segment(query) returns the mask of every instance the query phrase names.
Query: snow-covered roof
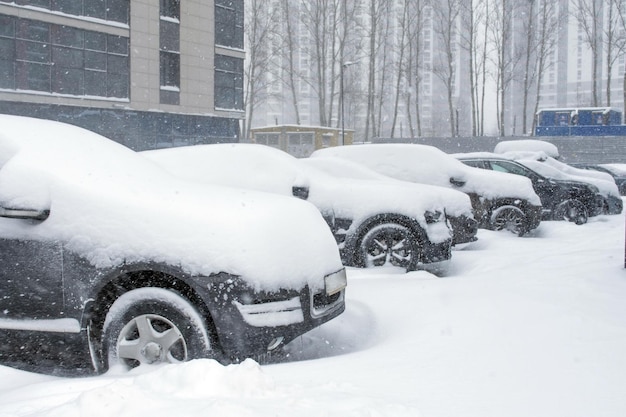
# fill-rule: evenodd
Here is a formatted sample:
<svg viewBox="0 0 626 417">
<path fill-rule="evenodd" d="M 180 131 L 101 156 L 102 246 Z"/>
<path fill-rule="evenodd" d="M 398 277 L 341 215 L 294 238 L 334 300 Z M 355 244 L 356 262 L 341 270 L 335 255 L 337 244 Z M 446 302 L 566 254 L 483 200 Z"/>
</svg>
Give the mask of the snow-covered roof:
<svg viewBox="0 0 626 417">
<path fill-rule="evenodd" d="M 436 199 L 445 209 L 447 214 L 454 216 L 462 216 L 473 217 L 471 202 L 469 198 L 465 193 L 448 188 L 424 184 L 420 184 L 399 180 L 379 173 L 361 164 L 341 158 L 331 157 L 325 157 L 323 158 L 309 158 L 299 159 L 300 163 L 316 168 L 336 178 L 344 178 L 362 180 L 369 180 L 390 182 L 399 184 L 405 189 L 404 193 L 413 193 L 421 195 L 425 198 Z"/>
<path fill-rule="evenodd" d="M 222 271 L 237 274 L 254 286 L 262 289 L 298 288 L 307 283 L 318 288 L 323 276 L 342 267 L 334 239 L 319 213 L 312 205 L 299 200 L 262 193 L 196 184 L 178 180 L 152 162 L 127 148 L 87 130 L 57 122 L 13 116 L 0 115 L 0 206 L 12 208 L 50 209 L 50 217 L 35 226 L 22 220 L 0 218 L 4 238 L 60 242 L 98 267 L 112 267 L 125 262 L 148 261 L 179 265 L 188 273 L 205 275 Z M 286 264 L 282 261 L 287 257 L 292 259 Z"/>
<path fill-rule="evenodd" d="M 532 139 L 525 139 L 523 140 L 509 140 L 500 142 L 494 147 L 494 152 L 499 154 L 516 151 L 525 151 L 536 152 L 541 151 L 554 158 L 559 158 L 559 152 L 557 146 L 551 143 L 545 141 Z"/>
<path fill-rule="evenodd" d="M 432 146 L 411 144 L 370 144 L 345 146 L 322 149 L 314 152 L 311 157 L 322 157 L 333 156 L 347 159 L 361 163 L 382 174 L 406 181 L 457 189 L 469 193 L 476 193 L 486 198 L 498 198 L 502 197 L 525 198 L 533 204 L 540 205 L 540 201 L 532 187 L 532 183 L 527 178 L 505 173 L 484 170 L 467 166 L 455 158 Z M 451 185 L 451 179 L 465 184 L 459 187 Z"/>
</svg>

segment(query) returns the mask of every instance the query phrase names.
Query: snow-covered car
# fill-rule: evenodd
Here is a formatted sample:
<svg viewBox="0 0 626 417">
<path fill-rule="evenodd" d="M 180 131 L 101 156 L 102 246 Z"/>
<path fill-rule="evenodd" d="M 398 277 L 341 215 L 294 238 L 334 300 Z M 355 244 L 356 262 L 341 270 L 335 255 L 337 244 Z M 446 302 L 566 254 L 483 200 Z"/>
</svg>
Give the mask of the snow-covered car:
<svg viewBox="0 0 626 417">
<path fill-rule="evenodd" d="M 598 202 L 595 212 L 590 215 L 604 214 L 618 214 L 622 212 L 623 208 L 623 203 L 618 189 L 613 177 L 606 173 L 597 171 L 583 169 L 574 167 L 560 161 L 542 152 L 515 152 L 512 151 L 501 154 L 507 157 L 516 160 L 526 165 L 548 177 L 564 180 L 569 180 L 585 182 L 598 188 Z"/>
<path fill-rule="evenodd" d="M 395 179 L 378 173 L 361 164 L 340 158 L 328 157 L 324 158 L 310 158 L 300 159 L 302 163 L 312 166 L 334 177 L 393 182 L 405 184 L 406 192 L 418 194 L 429 188 L 441 197 L 441 202 L 444 206 L 445 212 L 452 229 L 453 236 L 452 241 L 453 245 L 471 242 L 475 241 L 478 229 L 478 223 L 474 218 L 470 199 L 465 193 L 447 188 L 412 183 Z"/>
<path fill-rule="evenodd" d="M 550 173 L 550 167 L 543 167 L 543 173 L 551 176 L 546 176 L 521 163 L 498 154 L 485 152 L 478 152 L 474 153 L 456 154 L 454 156 L 467 165 L 474 167 L 524 176 L 530 179 L 537 194 L 540 198 L 542 203 L 544 220 L 566 220 L 581 224 L 586 223 L 589 215 L 597 212 L 598 201 L 597 196 L 598 188 L 587 183 L 570 179 L 554 178 L 560 174 Z"/>
<path fill-rule="evenodd" d="M 30 118 L 0 115 L 0 359 L 8 361 L 27 347 L 33 348 L 33 366 L 56 362 L 59 367 L 84 364 L 85 369 L 100 372 L 113 366 L 132 367 L 147 363 L 176 362 L 207 356 L 226 362 L 267 355 L 293 339 L 343 312 L 346 276 L 334 239 L 318 211 L 311 204 L 292 198 L 181 181 L 132 150 L 89 131 L 67 124 Z"/>
<path fill-rule="evenodd" d="M 551 157 L 558 159 L 560 155 L 557 146 L 549 142 L 536 139 L 522 139 L 518 140 L 505 140 L 497 143 L 494 149 L 494 153 L 500 154 L 510 152 L 542 152 Z"/>
<path fill-rule="evenodd" d="M 626 194 L 626 164 L 614 163 L 600 164 L 578 163 L 573 163 L 572 166 L 583 169 L 597 171 L 606 173 L 612 176 L 618 188 L 620 195 L 625 196 Z"/>
<path fill-rule="evenodd" d="M 469 195 L 474 211 L 474 216 L 480 227 L 496 230 L 506 229 L 522 235 L 539 226 L 541 215 L 541 203 L 528 179 L 512 175 L 473 168 L 465 165 L 453 157 L 432 146 L 409 144 L 366 144 L 360 145 L 343 146 L 321 149 L 314 152 L 310 157 L 339 157 L 360 163 L 382 174 L 401 180 L 444 187 L 464 192 Z"/>
<path fill-rule="evenodd" d="M 381 181 L 341 178 L 334 177 L 303 163 L 298 159 L 282 151 L 265 145 L 240 143 L 190 146 L 148 151 L 140 153 L 183 179 L 264 191 L 307 200 L 318 208 L 335 237 L 344 265 L 357 267 L 396 266 L 407 270 L 424 269 L 437 273 L 445 271 L 451 255 L 451 233 L 445 217 L 445 206 L 436 192 L 425 188 L 418 193 L 408 192 L 404 184 Z"/>
</svg>

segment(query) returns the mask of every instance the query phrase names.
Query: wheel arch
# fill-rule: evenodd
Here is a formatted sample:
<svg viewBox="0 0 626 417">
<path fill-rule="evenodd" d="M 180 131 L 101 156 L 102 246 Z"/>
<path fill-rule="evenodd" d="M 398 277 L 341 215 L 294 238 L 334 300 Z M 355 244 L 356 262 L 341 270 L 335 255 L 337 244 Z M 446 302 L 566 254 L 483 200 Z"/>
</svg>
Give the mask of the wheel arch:
<svg viewBox="0 0 626 417">
<path fill-rule="evenodd" d="M 122 269 L 109 274 L 107 279 L 103 280 L 99 288 L 86 304 L 80 326 L 87 329 L 90 347 L 92 351 L 92 360 L 101 362 L 103 327 L 105 318 L 108 311 L 115 301 L 123 294 L 134 289 L 152 287 L 170 290 L 189 301 L 196 308 L 203 319 L 214 350 L 218 354 L 223 353 L 219 342 L 218 333 L 209 308 L 191 282 L 191 278 L 185 274 L 173 270 L 169 266 L 143 265 L 137 265 L 131 267 L 127 266 Z"/>
</svg>

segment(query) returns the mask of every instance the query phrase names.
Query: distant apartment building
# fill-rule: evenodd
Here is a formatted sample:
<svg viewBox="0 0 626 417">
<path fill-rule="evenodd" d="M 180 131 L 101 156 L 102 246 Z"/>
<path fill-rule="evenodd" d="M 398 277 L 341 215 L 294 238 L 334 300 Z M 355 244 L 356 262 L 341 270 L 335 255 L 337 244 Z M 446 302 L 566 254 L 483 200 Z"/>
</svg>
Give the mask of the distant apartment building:
<svg viewBox="0 0 626 417">
<path fill-rule="evenodd" d="M 245 55 L 243 45 L 244 0 L 159 0 L 0 0 L 0 113 L 30 116 L 63 121 L 89 129 L 138 150 L 198 143 L 237 141 L 239 136 L 239 123 L 243 115 L 243 63 Z"/>
<path fill-rule="evenodd" d="M 553 50 L 547 57 L 547 65 L 541 76 L 541 83 L 539 87 L 539 108 L 560 108 L 609 106 L 624 110 L 624 46 L 618 46 L 624 37 L 623 19 L 618 14 L 617 2 L 583 0 L 542 0 L 534 3 L 537 14 L 546 3 L 557 7 L 549 25 L 554 44 Z M 527 131 L 522 133 L 522 94 L 521 81 L 523 77 L 521 65 L 517 70 L 516 82 L 511 90 L 510 106 L 507 110 L 510 129 L 506 134 L 529 134 L 534 115 L 532 111 L 527 114 Z M 592 20 L 595 20 L 595 36 L 597 36 L 597 50 L 595 71 L 597 98 L 593 98 L 594 60 L 589 36 L 579 17 L 580 8 L 596 7 L 597 18 L 586 17 L 587 21 L 593 28 Z M 612 63 L 611 73 L 610 102 L 608 101 L 607 88 L 609 80 L 608 71 L 608 48 L 613 48 L 611 57 Z M 514 38 L 526 36 L 519 20 L 524 16 L 517 14 Z M 531 94 L 530 101 L 534 106 L 536 86 L 535 82 Z M 613 30 L 613 45 L 607 40 L 607 34 Z M 620 7 L 624 11 L 624 1 Z M 613 27 L 608 23 L 613 20 Z"/>
<path fill-rule="evenodd" d="M 420 57 L 404 58 L 419 61 L 421 71 L 419 88 L 404 81 L 399 90 L 403 96 L 397 103 L 397 112 L 395 99 L 397 66 L 399 58 L 402 39 L 400 20 L 406 2 L 395 0 L 389 3 L 389 26 L 384 37 L 379 33 L 376 62 L 379 67 L 375 70 L 376 104 L 383 103 L 376 111 L 373 117 L 380 126 L 379 132 L 381 136 L 389 137 L 393 125 L 394 137 L 410 137 L 417 134 L 415 114 L 408 116 L 409 111 L 415 113 L 416 106 L 412 103 L 409 109 L 403 94 L 410 92 L 413 100 L 419 95 L 420 136 L 450 136 L 450 130 L 448 98 L 442 86 L 442 82 L 431 70 L 442 50 L 433 25 L 431 1 L 425 1 L 423 23 L 419 47 Z M 313 34 L 316 23 L 310 19 L 312 6 L 296 0 L 289 0 L 289 14 L 292 18 L 291 26 L 287 29 L 285 18 L 277 19 L 273 52 L 280 51 L 273 59 L 278 64 L 265 74 L 263 101 L 254 109 L 254 117 L 250 121 L 253 128 L 287 124 L 320 125 L 320 93 L 315 82 L 316 71 L 320 69 L 319 62 L 312 56 L 325 49 L 316 43 L 321 41 Z M 326 125 L 335 128 L 345 127 L 354 130 L 354 142 L 373 137 L 371 132 L 366 135 L 369 65 L 369 34 L 371 19 L 369 2 L 356 1 L 347 3 L 354 12 L 347 17 L 351 23 L 345 38 L 344 62 L 340 62 L 337 42 L 325 48 L 326 87 L 330 87 L 334 75 L 334 89 L 326 91 L 324 102 L 327 108 L 332 100 L 333 106 L 330 117 L 325 117 Z M 466 135 L 470 128 L 468 73 L 463 67 L 468 61 L 466 52 L 458 47 L 455 65 L 456 70 L 453 97 L 455 110 L 459 117 L 459 130 Z M 289 65 L 279 63 L 288 58 L 291 62 L 295 78 L 298 108 L 296 113 L 290 88 L 287 84 Z M 280 38 L 290 29 L 297 46 L 290 57 Z M 284 7 L 282 2 L 268 2 L 275 7 Z M 336 29 L 340 37 L 343 30 L 340 21 Z M 339 8 L 339 14 L 343 13 L 346 2 Z M 457 29 L 455 35 L 460 41 L 460 33 Z M 341 110 L 342 100 L 344 105 L 343 116 Z M 330 65 L 335 66 L 331 75 Z"/>
</svg>

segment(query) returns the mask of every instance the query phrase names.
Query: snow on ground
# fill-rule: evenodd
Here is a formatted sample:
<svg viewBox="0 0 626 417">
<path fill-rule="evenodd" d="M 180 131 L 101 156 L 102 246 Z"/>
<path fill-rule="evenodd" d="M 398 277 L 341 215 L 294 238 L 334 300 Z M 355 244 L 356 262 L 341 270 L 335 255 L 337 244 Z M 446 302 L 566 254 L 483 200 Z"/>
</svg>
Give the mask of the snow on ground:
<svg viewBox="0 0 626 417">
<path fill-rule="evenodd" d="M 395 269 L 371 270 L 350 269 L 346 313 L 291 343 L 284 356 L 265 366 L 249 360 L 237 365 L 224 366 L 209 360 L 137 370 L 127 374 L 112 372 L 101 376 L 85 378 L 63 378 L 30 373 L 0 366 L 0 416 L 195 416 L 274 417 L 278 416 L 491 417 L 621 417 L 626 415 L 626 277 L 624 267 L 624 215 L 595 217 L 582 227 L 563 222 L 545 222 L 523 239 L 504 232 L 479 231 L 479 241 L 454 250 L 451 272 L 443 279 L 422 271 L 407 274 Z"/>
</svg>

